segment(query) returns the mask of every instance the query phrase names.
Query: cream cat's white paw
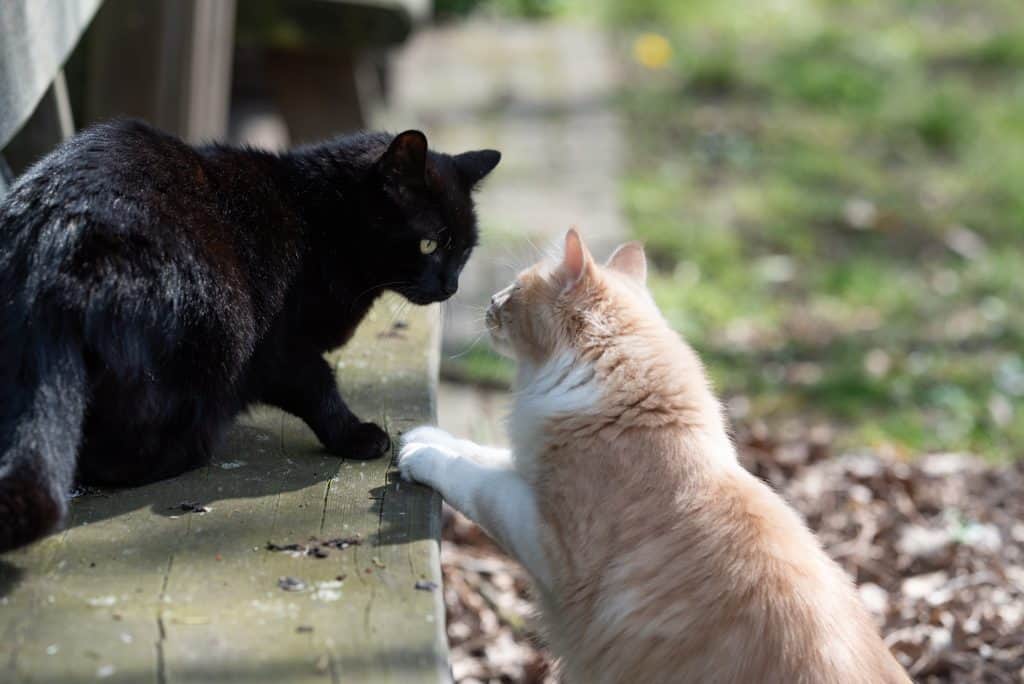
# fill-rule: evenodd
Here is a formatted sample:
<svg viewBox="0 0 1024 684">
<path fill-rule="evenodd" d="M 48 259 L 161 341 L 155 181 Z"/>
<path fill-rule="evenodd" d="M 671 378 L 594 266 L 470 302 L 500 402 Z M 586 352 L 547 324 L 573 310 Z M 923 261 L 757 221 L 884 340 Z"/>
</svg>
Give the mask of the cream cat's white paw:
<svg viewBox="0 0 1024 684">
<path fill-rule="evenodd" d="M 454 451 L 459 451 L 461 440 L 455 437 L 446 431 L 438 427 L 429 425 L 424 425 L 415 428 L 404 434 L 402 438 L 403 444 L 417 443 L 430 444 L 445 447 Z"/>
<path fill-rule="evenodd" d="M 459 456 L 454 446 L 458 441 L 445 431 L 432 426 L 421 426 L 405 434 L 402 439 L 402 446 L 398 458 L 398 468 L 403 479 L 428 484 L 433 486 L 438 473 L 445 463 Z"/>
</svg>

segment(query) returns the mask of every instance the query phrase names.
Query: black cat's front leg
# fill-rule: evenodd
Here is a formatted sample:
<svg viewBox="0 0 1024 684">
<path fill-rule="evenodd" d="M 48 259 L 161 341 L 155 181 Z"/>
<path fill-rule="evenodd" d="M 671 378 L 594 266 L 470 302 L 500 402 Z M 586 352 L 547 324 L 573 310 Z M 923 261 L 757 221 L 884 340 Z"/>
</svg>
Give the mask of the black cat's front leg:
<svg viewBox="0 0 1024 684">
<path fill-rule="evenodd" d="M 372 422 L 362 422 L 346 405 L 339 392 L 334 375 L 326 361 L 319 354 L 312 352 L 280 364 L 273 378 L 263 378 L 264 387 L 260 398 L 304 420 L 314 432 L 327 451 L 340 456 L 361 460 L 377 458 L 390 449 L 390 439 L 385 431 Z"/>
</svg>

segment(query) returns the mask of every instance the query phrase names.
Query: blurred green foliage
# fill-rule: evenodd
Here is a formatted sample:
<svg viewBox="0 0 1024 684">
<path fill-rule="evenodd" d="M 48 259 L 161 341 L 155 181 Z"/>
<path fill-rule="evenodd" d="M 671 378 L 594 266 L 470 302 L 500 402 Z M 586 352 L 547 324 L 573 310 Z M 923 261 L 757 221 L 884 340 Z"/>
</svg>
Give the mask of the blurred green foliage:
<svg viewBox="0 0 1024 684">
<path fill-rule="evenodd" d="M 626 71 L 620 103 L 631 148 L 622 193 L 629 222 L 655 264 L 650 286 L 667 317 L 701 353 L 735 417 L 777 425 L 827 425 L 837 433 L 840 447 L 887 447 L 907 455 L 936 450 L 974 451 L 995 459 L 1024 458 L 1024 3 L 1019 0 L 617 0 L 552 0 L 541 14 L 568 14 L 606 23 L 619 49 Z M 464 366 L 490 383 L 508 381 L 511 368 L 484 352 L 472 352 Z M 669 57 L 650 54 L 650 34 L 670 41 Z M 515 1 L 494 0 L 515 15 Z M 648 53 L 636 48 L 647 33 Z"/>
<path fill-rule="evenodd" d="M 477 11 L 487 11 L 501 15 L 534 19 L 544 18 L 558 14 L 564 11 L 566 5 L 560 0 L 434 0 L 434 8 L 435 14 L 443 19 L 458 17 L 463 17 Z"/>
<path fill-rule="evenodd" d="M 784 0 L 755 4 L 734 0 L 605 2 L 577 6 L 617 27 L 624 60 L 629 61 L 631 41 L 644 30 L 663 34 L 674 46 L 672 62 L 660 70 L 633 63 L 622 100 L 632 152 L 623 195 L 630 222 L 658 266 L 651 285 L 667 316 L 703 354 L 721 390 L 749 420 L 820 422 L 836 427 L 847 446 L 884 444 L 909 454 L 925 450 L 971 450 L 999 458 L 1024 456 L 1024 171 L 1024 4 L 1015 0 L 877 0 Z"/>
</svg>

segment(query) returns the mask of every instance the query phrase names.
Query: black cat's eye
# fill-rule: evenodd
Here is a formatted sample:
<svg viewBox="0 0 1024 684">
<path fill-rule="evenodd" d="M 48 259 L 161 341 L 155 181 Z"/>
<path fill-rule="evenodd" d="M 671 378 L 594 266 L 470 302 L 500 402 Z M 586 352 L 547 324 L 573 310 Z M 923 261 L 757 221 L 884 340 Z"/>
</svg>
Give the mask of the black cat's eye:
<svg viewBox="0 0 1024 684">
<path fill-rule="evenodd" d="M 438 246 L 437 241 L 432 239 L 424 239 L 419 242 L 419 247 L 421 254 L 425 255 L 429 255 L 435 252 Z"/>
</svg>

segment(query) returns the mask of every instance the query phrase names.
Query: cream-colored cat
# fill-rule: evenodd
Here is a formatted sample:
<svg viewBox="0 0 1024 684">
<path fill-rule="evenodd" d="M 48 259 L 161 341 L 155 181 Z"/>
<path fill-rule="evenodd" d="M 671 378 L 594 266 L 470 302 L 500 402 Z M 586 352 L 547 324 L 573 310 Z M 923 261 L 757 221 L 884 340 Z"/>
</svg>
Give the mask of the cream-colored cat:
<svg viewBox="0 0 1024 684">
<path fill-rule="evenodd" d="M 844 572 L 825 553 L 800 518 L 777 494 L 739 465 L 719 407 L 698 357 L 666 324 L 645 287 L 646 260 L 638 243 L 623 244 L 603 267 L 594 263 L 575 230 L 568 233 L 562 263 L 535 265 L 493 298 L 487 319 L 495 346 L 518 361 L 517 391 L 508 429 L 513 450 L 483 447 L 428 426 L 407 433 L 398 463 L 404 477 L 435 487 L 449 503 L 480 524 L 527 568 L 535 581 L 546 635 L 565 681 L 580 684 L 603 682 L 725 682 L 834 684 L 910 681 L 887 649 Z"/>
</svg>

